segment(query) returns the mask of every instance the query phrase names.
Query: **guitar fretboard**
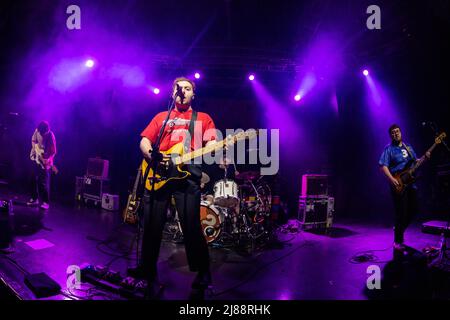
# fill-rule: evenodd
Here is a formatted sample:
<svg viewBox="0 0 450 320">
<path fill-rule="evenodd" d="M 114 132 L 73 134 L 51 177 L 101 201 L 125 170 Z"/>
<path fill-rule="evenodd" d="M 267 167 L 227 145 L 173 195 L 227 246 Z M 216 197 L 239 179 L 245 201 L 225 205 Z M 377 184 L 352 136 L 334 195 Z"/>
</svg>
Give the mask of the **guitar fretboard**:
<svg viewBox="0 0 450 320">
<path fill-rule="evenodd" d="M 413 167 L 411 169 L 411 173 L 413 173 L 426 161 L 426 157 L 424 156 L 421 157 L 421 158 L 417 160 Z M 435 143 L 426 151 L 430 153 L 431 153 L 437 145 L 437 143 Z"/>
<path fill-rule="evenodd" d="M 216 143 L 199 149 L 193 151 L 178 157 L 177 157 L 173 160 L 176 165 L 189 162 L 190 161 L 205 154 L 222 149 L 224 145 L 224 140 L 221 141 Z"/>
<path fill-rule="evenodd" d="M 258 131 L 254 130 L 240 133 L 232 137 L 222 140 L 218 142 L 202 148 L 193 151 L 185 154 L 181 156 L 176 157 L 172 160 L 176 166 L 188 162 L 205 154 L 209 153 L 223 149 L 226 143 L 230 145 L 235 143 L 246 138 L 251 139 L 258 135 Z"/>
</svg>

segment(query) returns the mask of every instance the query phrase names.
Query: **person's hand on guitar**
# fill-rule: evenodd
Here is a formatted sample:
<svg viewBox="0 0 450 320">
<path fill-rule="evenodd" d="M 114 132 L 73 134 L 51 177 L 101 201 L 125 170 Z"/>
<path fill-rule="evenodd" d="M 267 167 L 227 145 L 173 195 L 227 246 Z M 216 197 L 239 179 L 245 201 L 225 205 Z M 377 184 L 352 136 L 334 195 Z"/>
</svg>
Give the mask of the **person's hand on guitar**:
<svg viewBox="0 0 450 320">
<path fill-rule="evenodd" d="M 395 187 L 396 187 L 396 188 L 400 186 L 400 183 L 396 179 L 392 177 L 390 180 L 391 184 Z"/>
<path fill-rule="evenodd" d="M 149 161 L 154 161 L 158 163 L 162 161 L 163 161 L 163 154 L 161 152 L 154 150 L 149 150 Z"/>
<path fill-rule="evenodd" d="M 429 159 L 431 158 L 431 154 L 428 150 L 425 154 L 426 158 Z"/>
</svg>

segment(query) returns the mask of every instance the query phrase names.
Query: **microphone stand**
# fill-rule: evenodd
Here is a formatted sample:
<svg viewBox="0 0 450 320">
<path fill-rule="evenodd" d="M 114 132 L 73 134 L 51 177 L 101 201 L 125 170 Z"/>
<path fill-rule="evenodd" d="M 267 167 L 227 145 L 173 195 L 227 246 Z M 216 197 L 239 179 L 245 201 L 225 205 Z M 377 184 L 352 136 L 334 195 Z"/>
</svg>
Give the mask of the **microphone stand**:
<svg viewBox="0 0 450 320">
<path fill-rule="evenodd" d="M 144 193 L 145 191 L 146 180 L 150 179 L 151 186 L 150 195 L 150 202 L 149 200 L 150 208 L 150 214 L 154 214 L 152 212 L 154 205 L 154 197 L 155 189 L 154 189 L 156 177 L 156 171 L 159 163 L 162 159 L 162 156 L 160 152 L 160 147 L 161 141 L 166 125 L 170 118 L 171 113 L 175 107 L 175 101 L 180 92 L 176 92 L 178 93 L 171 99 L 169 103 L 167 115 L 159 131 L 157 139 L 150 152 L 151 156 L 150 162 L 145 159 L 147 161 L 148 165 L 144 175 L 143 184 L 144 182 Z M 141 235 L 143 227 L 140 221 L 138 221 L 138 234 L 137 241 L 138 245 L 136 247 L 138 251 L 140 235 Z M 140 266 L 140 259 L 139 254 L 137 251 L 137 265 Z M 148 177 L 150 167 L 153 171 L 151 177 Z"/>
<path fill-rule="evenodd" d="M 430 127 L 434 133 L 436 138 L 438 135 L 439 137 L 439 131 L 435 122 L 429 122 Z M 447 150 L 448 151 L 450 152 L 450 149 L 444 140 L 441 141 L 441 142 Z"/>
</svg>

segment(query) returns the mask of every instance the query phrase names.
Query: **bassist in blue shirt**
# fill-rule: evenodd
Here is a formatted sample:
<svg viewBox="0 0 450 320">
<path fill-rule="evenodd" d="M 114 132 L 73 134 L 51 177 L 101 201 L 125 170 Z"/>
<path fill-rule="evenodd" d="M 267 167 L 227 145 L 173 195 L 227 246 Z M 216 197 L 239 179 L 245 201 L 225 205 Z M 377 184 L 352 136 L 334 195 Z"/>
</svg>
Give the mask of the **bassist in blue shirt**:
<svg viewBox="0 0 450 320">
<path fill-rule="evenodd" d="M 395 211 L 394 242 L 394 250 L 405 251 L 404 240 L 404 234 L 412 219 L 416 214 L 418 209 L 417 200 L 417 188 L 415 184 L 408 185 L 402 192 L 396 192 L 396 188 L 398 188 L 400 183 L 394 176 L 398 173 L 408 168 L 417 161 L 417 157 L 412 147 L 408 144 L 402 141 L 402 135 L 400 127 L 394 123 L 389 129 L 389 134 L 392 141 L 384 149 L 379 160 L 380 169 L 391 184 L 391 191 L 393 199 Z M 426 152 L 426 157 L 430 158 L 430 152 Z"/>
</svg>

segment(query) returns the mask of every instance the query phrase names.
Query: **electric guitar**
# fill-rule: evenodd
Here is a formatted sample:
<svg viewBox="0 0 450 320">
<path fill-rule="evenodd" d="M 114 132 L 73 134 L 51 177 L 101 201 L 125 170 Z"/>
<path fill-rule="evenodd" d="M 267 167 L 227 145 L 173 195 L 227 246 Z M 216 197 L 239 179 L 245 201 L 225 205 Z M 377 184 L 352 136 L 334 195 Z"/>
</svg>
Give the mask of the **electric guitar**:
<svg viewBox="0 0 450 320">
<path fill-rule="evenodd" d="M 406 187 L 410 185 L 415 182 L 416 178 L 414 174 L 419 167 L 427 160 L 425 155 L 419 159 L 412 165 L 405 169 L 393 175 L 394 179 L 398 181 L 399 185 L 394 187 L 394 191 L 399 194 L 402 194 Z M 435 143 L 426 151 L 431 153 L 437 145 L 441 143 L 446 137 L 446 133 L 444 132 L 435 138 Z"/>
<path fill-rule="evenodd" d="M 139 166 L 137 175 L 134 184 L 133 189 L 131 194 L 129 194 L 126 207 L 124 210 L 123 215 L 124 222 L 130 224 L 135 224 L 137 221 L 137 213 L 140 207 L 141 203 L 141 197 L 137 195 L 137 189 L 139 185 L 141 177 L 141 166 Z"/>
<path fill-rule="evenodd" d="M 43 158 L 44 152 L 45 152 L 43 148 L 39 148 L 41 147 L 36 143 L 35 142 L 34 147 L 35 154 L 30 157 L 32 161 L 35 161 L 41 168 L 45 170 L 46 168 L 47 163 L 48 165 L 49 160 Z M 58 174 L 59 171 L 56 166 L 52 165 L 50 169 L 51 169 L 54 174 Z"/>
<path fill-rule="evenodd" d="M 153 176 L 153 168 L 148 168 L 147 179 L 145 176 L 146 171 L 149 164 L 145 158 L 142 162 L 142 174 L 145 180 L 145 188 L 150 191 L 154 188 L 154 190 L 160 189 L 170 181 L 180 180 L 185 179 L 192 174 L 188 171 L 183 169 L 183 165 L 196 158 L 212 152 L 217 151 L 238 141 L 246 139 L 253 139 L 258 135 L 258 131 L 254 130 L 250 130 L 225 138 L 225 139 L 215 143 L 188 153 L 184 153 L 184 143 L 181 142 L 176 144 L 167 151 L 162 151 L 163 159 L 162 161 L 158 163 L 155 174 Z M 154 178 L 154 185 L 152 188 L 152 178 Z"/>
</svg>

